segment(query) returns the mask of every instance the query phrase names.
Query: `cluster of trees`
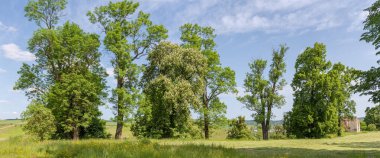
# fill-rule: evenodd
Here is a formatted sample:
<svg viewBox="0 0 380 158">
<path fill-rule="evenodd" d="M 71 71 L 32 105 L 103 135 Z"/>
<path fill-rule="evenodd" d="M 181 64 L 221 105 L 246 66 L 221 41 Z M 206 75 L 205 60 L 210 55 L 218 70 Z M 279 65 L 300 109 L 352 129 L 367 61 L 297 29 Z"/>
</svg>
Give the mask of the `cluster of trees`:
<svg viewBox="0 0 380 158">
<path fill-rule="evenodd" d="M 228 67 L 222 67 L 216 49 L 214 29 L 210 27 L 202 27 L 196 24 L 186 24 L 181 27 L 181 45 L 163 41 L 168 37 L 165 26 L 152 24 L 148 14 L 141 11 L 137 13 L 138 3 L 126 0 L 118 2 L 111 2 L 107 5 L 98 7 L 88 13 L 89 20 L 93 23 L 99 25 L 104 33 L 103 40 L 100 35 L 84 32 L 76 23 L 66 22 L 61 26 L 57 26 L 58 22 L 67 3 L 66 0 L 30 0 L 25 8 L 26 16 L 40 27 L 29 41 L 29 50 L 36 55 L 35 65 L 24 64 L 18 72 L 21 76 L 13 88 L 23 90 L 32 102 L 23 116 L 28 122 L 24 129 L 36 134 L 39 130 L 31 130 L 39 118 L 46 119 L 46 123 L 51 127 L 46 133 L 56 139 L 75 139 L 91 137 L 100 138 L 109 137 L 104 128 L 105 122 L 99 118 L 101 114 L 99 107 L 108 101 L 114 104 L 113 108 L 117 124 L 115 139 L 121 138 L 123 126 L 127 119 L 133 116 L 134 120 L 131 128 L 135 136 L 161 138 L 201 135 L 207 139 L 212 128 L 218 126 L 220 122 L 225 122 L 226 105 L 217 97 L 223 93 L 236 92 L 235 72 Z M 111 63 L 114 69 L 114 77 L 117 83 L 116 87 L 112 89 L 112 96 L 108 97 L 108 93 L 105 80 L 107 75 L 100 63 L 102 53 L 98 51 L 101 43 L 105 46 L 106 52 L 111 53 L 113 57 Z M 137 65 L 136 60 L 148 55 L 146 65 Z M 194 122 L 191 118 L 191 111 L 199 113 L 199 119 Z M 38 137 L 45 139 L 50 137 L 44 135 Z"/>
<path fill-rule="evenodd" d="M 23 64 L 19 71 L 20 77 L 13 88 L 23 90 L 32 102 L 22 116 L 27 122 L 23 129 L 36 135 L 42 140 L 50 138 L 59 139 L 103 138 L 111 137 L 105 130 L 105 122 L 100 119 L 101 113 L 98 108 L 108 102 L 114 103 L 113 108 L 117 125 L 115 133 L 115 139 L 121 138 L 126 120 L 133 118 L 131 130 L 136 137 L 164 138 L 201 137 L 208 139 L 213 129 L 226 123 L 226 106 L 218 97 L 224 93 L 236 93 L 235 73 L 231 68 L 222 66 L 218 53 L 215 49 L 215 30 L 210 27 L 203 27 L 196 24 L 186 24 L 180 27 L 181 35 L 181 44 L 175 44 L 164 40 L 168 38 L 166 27 L 152 23 L 148 14 L 138 10 L 139 3 L 127 0 L 112 2 L 88 12 L 89 21 L 102 29 L 102 35 L 84 32 L 76 23 L 66 22 L 61 26 L 57 25 L 67 3 L 66 0 L 30 0 L 25 8 L 26 16 L 39 27 L 28 42 L 28 49 L 37 57 L 34 64 Z M 380 67 L 365 71 L 358 71 L 339 63 L 334 64 L 326 60 L 326 47 L 321 43 L 315 43 L 313 47 L 309 47 L 299 55 L 295 64 L 296 73 L 291 84 L 294 92 L 294 102 L 292 110 L 285 115 L 284 128 L 275 128 L 280 135 L 285 129 L 288 136 L 319 138 L 331 134 L 342 135 L 341 120 L 344 118 L 351 118 L 355 112 L 355 102 L 350 99 L 352 92 L 360 92 L 364 95 L 371 95 L 371 101 L 377 104 L 380 100 L 379 92 L 380 74 Z M 251 111 L 255 122 L 261 126 L 263 139 L 269 139 L 273 108 L 279 108 L 286 103 L 280 92 L 286 84 L 284 77 L 286 65 L 284 60 L 288 47 L 281 44 L 278 50 L 273 50 L 271 63 L 266 73 L 267 60 L 258 59 L 249 64 L 250 69 L 244 81 L 245 95 L 237 98 L 241 102 Z M 376 28 L 380 27 L 376 20 L 380 15 L 377 10 L 380 6 L 380 1 L 366 10 L 370 13 L 365 23 L 365 30 L 369 31 L 363 34 L 362 39 L 379 47 L 380 36 Z M 251 138 L 244 116 L 230 121 L 231 128 L 228 133 L 228 138 Z M 108 96 L 108 90 L 105 79 L 108 75 L 100 63 L 100 58 L 103 53 L 109 53 L 113 56 L 110 62 L 113 67 L 116 86 L 111 91 L 112 95 Z M 374 124 L 379 128 L 379 107 L 367 110 L 366 122 Z M 136 64 L 139 59 L 147 60 L 147 64 L 142 65 Z M 190 117 L 192 112 L 197 113 L 200 117 L 195 120 Z M 100 52 L 99 48 L 102 43 L 106 52 Z"/>
</svg>

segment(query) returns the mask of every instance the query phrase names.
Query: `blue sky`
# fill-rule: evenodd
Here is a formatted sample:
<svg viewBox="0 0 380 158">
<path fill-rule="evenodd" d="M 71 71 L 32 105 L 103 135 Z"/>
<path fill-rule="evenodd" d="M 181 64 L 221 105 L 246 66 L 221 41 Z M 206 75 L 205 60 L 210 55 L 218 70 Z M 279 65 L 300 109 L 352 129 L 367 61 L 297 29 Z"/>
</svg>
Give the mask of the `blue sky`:
<svg viewBox="0 0 380 158">
<path fill-rule="evenodd" d="M 372 4 L 375 0 L 250 0 L 146 0 L 140 2 L 140 9 L 151 14 L 151 18 L 154 23 L 165 25 L 169 32 L 169 40 L 179 43 L 179 27 L 185 23 L 197 23 L 204 26 L 211 26 L 215 28 L 218 35 L 216 39 L 217 47 L 223 65 L 231 67 L 235 72 L 239 94 L 224 94 L 220 97 L 228 106 L 227 117 L 231 118 L 240 115 L 250 118 L 251 112 L 245 109 L 243 105 L 234 98 L 239 95 L 243 95 L 244 91 L 242 87 L 245 73 L 249 71 L 248 63 L 257 58 L 271 59 L 272 49 L 277 49 L 280 44 L 286 44 L 291 48 L 286 55 L 287 72 L 285 78 L 290 84 L 294 73 L 294 65 L 296 58 L 306 47 L 311 46 L 316 42 L 324 42 L 327 46 L 327 58 L 333 62 L 341 62 L 346 65 L 358 69 L 365 70 L 376 65 L 377 58 L 373 46 L 359 40 L 363 27 L 362 22 L 368 14 L 362 10 Z M 25 18 L 23 8 L 26 4 L 27 0 L 2 0 L 0 7 L 0 119 L 18 118 L 29 102 L 22 91 L 11 90 L 18 77 L 17 72 L 23 62 L 33 64 L 34 56 L 27 49 L 27 43 L 33 32 L 37 29 L 36 25 Z M 64 12 L 65 17 L 61 19 L 60 24 L 68 20 L 77 23 L 87 32 L 100 33 L 99 27 L 89 23 L 86 12 L 97 6 L 104 4 L 108 1 L 94 0 L 69 0 L 67 8 Z M 282 119 L 284 113 L 291 109 L 293 100 L 291 87 L 287 85 L 281 93 L 286 97 L 286 105 L 274 111 L 275 120 Z M 368 97 L 355 94 L 352 98 L 357 102 L 357 116 L 363 117 L 365 108 L 375 105 L 367 101 Z M 108 71 L 112 71 L 109 61 L 110 54 L 99 48 L 104 54 L 101 62 Z M 103 118 L 108 119 L 113 116 L 112 111 L 102 106 Z M 107 80 L 110 87 L 115 87 L 114 81 L 110 76 Z"/>
</svg>

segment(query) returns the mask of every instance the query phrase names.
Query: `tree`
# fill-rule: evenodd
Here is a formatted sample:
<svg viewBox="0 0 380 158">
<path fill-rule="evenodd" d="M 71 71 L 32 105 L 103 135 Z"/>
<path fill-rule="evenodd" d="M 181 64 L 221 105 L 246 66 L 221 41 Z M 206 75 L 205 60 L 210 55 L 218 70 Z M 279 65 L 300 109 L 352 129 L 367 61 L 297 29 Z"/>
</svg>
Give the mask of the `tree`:
<svg viewBox="0 0 380 158">
<path fill-rule="evenodd" d="M 351 100 L 350 99 L 352 92 L 352 84 L 351 84 L 354 79 L 354 70 L 347 67 L 340 63 L 338 63 L 333 65 L 332 69 L 328 72 L 329 80 L 330 85 L 331 93 L 329 97 L 329 102 L 333 102 L 337 107 L 338 123 L 338 127 L 337 136 L 341 136 L 342 133 L 341 122 L 344 118 L 352 119 L 354 116 L 353 116 L 356 111 L 355 107 L 356 105 L 355 101 Z"/>
<path fill-rule="evenodd" d="M 67 104 L 74 105 L 79 107 L 84 105 L 84 103 L 79 103 L 70 99 L 68 95 L 60 95 L 61 92 L 66 94 L 72 93 L 76 93 L 76 89 L 71 89 L 71 93 L 62 86 L 62 91 L 56 88 L 68 83 L 75 83 L 69 80 L 79 79 L 66 76 L 85 75 L 88 82 L 94 86 L 93 88 L 102 91 L 101 94 L 99 91 L 93 92 L 98 94 L 97 98 L 101 101 L 104 97 L 105 82 L 104 79 L 106 75 L 105 71 L 100 64 L 100 58 L 101 54 L 98 51 L 100 44 L 98 35 L 84 32 L 79 26 L 73 23 L 67 22 L 62 26 L 56 27 L 62 11 L 65 7 L 67 1 L 61 0 L 39 0 L 37 1 L 29 1 L 28 5 L 25 7 L 26 15 L 29 19 L 35 21 L 40 28 L 34 32 L 33 36 L 28 43 L 28 49 L 36 56 L 36 60 L 35 64 L 29 65 L 24 63 L 18 73 L 20 77 L 13 88 L 23 90 L 30 99 L 35 99 L 51 110 L 56 120 L 55 125 L 57 130 L 53 136 L 56 138 L 78 138 L 68 134 L 71 133 L 78 133 L 75 131 L 70 131 L 62 128 L 69 126 L 65 119 L 75 119 L 68 115 L 59 108 L 64 103 L 53 100 L 62 100 Z M 96 115 L 89 116 L 91 121 L 90 125 L 85 127 L 96 127 L 101 133 L 105 133 L 103 128 L 104 124 L 99 118 L 101 114 L 97 107 L 103 103 L 97 102 L 88 102 L 86 104 L 96 111 Z M 91 133 L 82 133 L 85 132 L 93 132 L 97 130 L 91 130 L 83 129 L 81 135 L 95 135 Z M 85 99 L 80 96 L 75 96 L 76 100 Z M 52 98 L 52 96 L 59 97 L 61 98 Z"/>
<path fill-rule="evenodd" d="M 378 0 L 369 7 L 364 10 L 368 12 L 368 15 L 366 19 L 363 23 L 364 24 L 364 28 L 363 28 L 366 32 L 363 33 L 360 40 L 364 41 L 368 43 L 370 42 L 375 46 L 375 50 L 376 49 L 380 48 L 380 30 L 378 29 L 380 25 L 378 22 L 378 18 L 380 17 L 380 11 L 379 13 L 380 7 L 380 0 L 379 2 Z M 379 56 L 380 52 L 375 53 Z M 377 62 L 380 63 L 380 60 Z"/>
<path fill-rule="evenodd" d="M 197 50 L 189 48 L 183 48 L 175 44 L 163 42 L 153 49 L 153 51 L 149 54 L 148 59 L 149 62 L 143 76 L 143 91 L 147 100 L 146 106 L 142 106 L 137 110 L 144 113 L 138 113 L 139 116 L 134 124 L 132 131 L 144 134 L 144 137 L 164 138 L 177 137 L 187 137 L 191 132 L 191 122 L 190 109 L 199 110 L 200 102 L 199 97 L 203 92 L 203 84 L 202 80 L 205 74 L 206 66 L 206 58 Z M 139 120 L 140 117 L 144 120 Z"/>
<path fill-rule="evenodd" d="M 226 112 L 226 105 L 219 100 L 219 95 L 225 93 L 236 93 L 237 91 L 235 88 L 236 84 L 235 79 L 235 72 L 231 68 L 227 67 L 223 68 L 220 62 L 219 55 L 215 49 L 215 44 L 214 40 L 216 36 L 214 33 L 214 29 L 210 27 L 202 27 L 196 24 L 185 24 L 180 28 L 182 35 L 181 33 L 182 46 L 186 48 L 193 48 L 199 50 L 207 59 L 207 70 L 206 74 L 203 79 L 204 85 L 204 92 L 201 98 L 202 106 L 199 111 L 201 120 L 200 124 L 203 128 L 205 138 L 208 139 L 210 134 L 210 128 L 224 121 L 220 118 L 225 118 L 224 115 Z"/>
<path fill-rule="evenodd" d="M 370 124 L 374 124 L 379 130 L 380 128 L 380 106 L 376 106 L 371 108 L 367 107 L 365 111 L 366 115 L 365 114 L 364 122 L 369 126 Z"/>
<path fill-rule="evenodd" d="M 264 60 L 258 59 L 249 64 L 251 71 L 249 74 L 248 72 L 244 81 L 244 86 L 245 90 L 248 94 L 242 97 L 238 97 L 238 100 L 245 104 L 248 109 L 254 112 L 253 116 L 255 121 L 262 125 L 263 139 L 268 141 L 269 137 L 270 122 L 272 115 L 273 117 L 272 110 L 273 107 L 280 107 L 285 104 L 285 100 L 283 96 L 279 94 L 279 91 L 282 90 L 285 84 L 285 80 L 283 79 L 283 75 L 285 72 L 285 66 L 284 57 L 288 47 L 281 45 L 279 50 L 274 50 L 273 53 L 272 63 L 270 66 L 269 76 L 269 80 L 266 80 L 263 75 L 268 61 Z"/>
<path fill-rule="evenodd" d="M 113 92 L 113 96 L 110 100 L 115 104 L 114 108 L 115 110 L 117 126 L 115 136 L 116 140 L 121 138 L 124 121 L 131 114 L 132 110 L 137 103 L 139 98 L 138 79 L 139 81 L 140 67 L 135 62 L 135 61 L 148 53 L 150 49 L 162 40 L 167 38 L 167 30 L 161 25 L 154 25 L 149 19 L 149 15 L 141 11 L 133 18 L 140 3 L 124 0 L 120 2 L 109 2 L 108 5 L 95 8 L 93 12 L 88 12 L 89 19 L 93 23 L 99 23 L 105 33 L 105 36 L 103 42 L 107 50 L 113 53 L 114 57 L 111 62 L 114 68 L 114 72 L 117 85 Z"/>
<path fill-rule="evenodd" d="M 246 123 L 245 122 L 245 117 L 241 116 L 240 116 L 236 118 L 231 120 L 229 125 L 230 127 L 230 129 L 228 131 L 227 139 L 247 139 L 251 138 L 251 133 Z"/>
<path fill-rule="evenodd" d="M 27 133 L 37 136 L 41 141 L 48 139 L 49 139 L 56 130 L 54 123 L 55 120 L 50 109 L 47 108 L 42 104 L 36 101 L 32 101 L 25 111 L 22 114 L 22 119 L 26 121 L 25 125 L 23 125 L 23 130 Z"/>
<path fill-rule="evenodd" d="M 380 103 L 380 67 L 373 67 L 369 70 L 365 71 L 359 71 L 359 74 L 357 80 L 357 84 L 353 87 L 355 88 L 355 92 L 360 92 L 362 96 L 363 95 L 369 95 L 370 97 L 369 101 L 370 101 L 376 104 Z M 380 17 L 380 11 L 379 13 L 380 5 L 380 1 L 376 1 L 376 2 L 366 9 L 364 10 L 368 12 L 368 15 L 366 19 L 363 23 L 364 23 L 364 29 L 366 32 L 361 35 L 361 39 L 360 40 L 370 43 L 375 46 L 375 50 L 376 49 L 380 48 L 380 30 L 378 29 L 380 26 L 378 20 Z M 380 55 L 380 52 L 377 52 L 376 55 Z M 380 60 L 378 60 L 378 64 L 380 64 Z"/>
<path fill-rule="evenodd" d="M 353 90 L 350 89 L 354 74 L 352 69 L 347 67 L 340 63 L 332 65 L 331 62 L 326 60 L 326 46 L 320 43 L 315 43 L 313 48 L 309 47 L 302 53 L 298 57 L 295 66 L 296 71 L 291 85 L 294 92 L 294 101 L 292 110 L 285 115 L 284 120 L 284 125 L 288 135 L 294 135 L 297 137 L 320 138 L 330 134 L 336 133 L 341 136 L 340 126 L 342 118 L 351 118 L 355 110 L 355 102 L 349 99 Z"/>
</svg>

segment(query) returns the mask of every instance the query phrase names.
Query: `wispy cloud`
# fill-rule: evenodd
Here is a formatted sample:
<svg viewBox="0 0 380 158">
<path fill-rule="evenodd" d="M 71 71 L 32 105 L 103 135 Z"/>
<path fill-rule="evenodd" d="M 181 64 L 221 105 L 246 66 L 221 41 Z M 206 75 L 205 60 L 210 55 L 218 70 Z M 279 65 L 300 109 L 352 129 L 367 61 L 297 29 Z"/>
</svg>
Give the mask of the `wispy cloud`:
<svg viewBox="0 0 380 158">
<path fill-rule="evenodd" d="M 10 44 L 5 44 L 0 46 L 0 50 L 6 58 L 11 59 L 17 61 L 31 61 L 35 60 L 35 56 L 31 53 L 30 52 L 21 50 L 18 45 L 17 45 L 13 43 L 8 43 Z"/>
<path fill-rule="evenodd" d="M 323 0 L 275 0 L 271 1 L 265 0 L 254 0 L 256 1 L 246 0 L 237 1 L 231 0 L 220 0 L 222 1 L 211 0 L 207 1 L 197 0 L 182 2 L 188 4 L 175 15 L 174 28 L 188 22 L 195 23 L 199 23 L 205 25 L 213 26 L 219 34 L 243 33 L 255 31 L 269 33 L 291 33 L 298 32 L 319 31 L 333 28 L 344 27 L 349 27 L 354 23 L 358 23 L 357 16 L 352 16 L 350 12 L 361 12 L 369 4 L 352 0 L 343 1 L 337 0 L 332 0 L 327 3 Z"/>
<path fill-rule="evenodd" d="M 8 26 L 4 24 L 0 21 L 0 31 L 11 32 L 15 32 L 18 30 L 16 28 L 12 26 Z"/>
</svg>

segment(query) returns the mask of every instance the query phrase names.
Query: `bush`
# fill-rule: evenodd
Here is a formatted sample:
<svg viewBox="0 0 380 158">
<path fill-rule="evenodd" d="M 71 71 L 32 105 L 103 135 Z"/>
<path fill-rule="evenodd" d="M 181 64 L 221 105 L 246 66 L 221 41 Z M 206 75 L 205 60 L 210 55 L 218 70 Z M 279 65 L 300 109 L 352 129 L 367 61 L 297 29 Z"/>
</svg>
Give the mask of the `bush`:
<svg viewBox="0 0 380 158">
<path fill-rule="evenodd" d="M 367 125 L 364 121 L 360 121 L 360 128 L 362 131 L 366 131 L 367 129 Z"/>
<path fill-rule="evenodd" d="M 42 104 L 36 101 L 32 101 L 28 106 L 26 110 L 22 113 L 22 117 L 26 122 L 27 123 L 23 126 L 23 130 L 27 133 L 37 137 L 42 141 L 43 140 L 49 139 L 56 130 L 55 125 L 54 123 L 55 119 L 50 109 L 47 108 Z"/>
<path fill-rule="evenodd" d="M 284 139 L 286 138 L 285 131 L 285 130 L 282 125 L 276 125 L 273 127 L 273 131 L 274 131 L 271 135 L 270 133 L 270 138 L 273 139 Z"/>
<path fill-rule="evenodd" d="M 374 124 L 370 124 L 367 126 L 367 130 L 370 131 L 376 131 L 377 129 L 376 130 L 376 125 Z"/>
<path fill-rule="evenodd" d="M 251 138 L 251 134 L 249 129 L 246 123 L 245 122 L 245 117 L 241 116 L 240 116 L 236 119 L 232 119 L 229 125 L 230 127 L 229 131 L 228 129 L 228 134 L 227 138 L 230 139 L 249 139 Z"/>
</svg>

